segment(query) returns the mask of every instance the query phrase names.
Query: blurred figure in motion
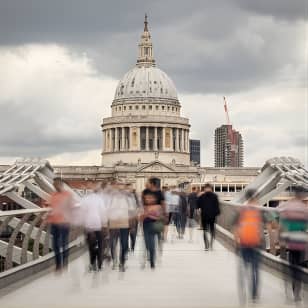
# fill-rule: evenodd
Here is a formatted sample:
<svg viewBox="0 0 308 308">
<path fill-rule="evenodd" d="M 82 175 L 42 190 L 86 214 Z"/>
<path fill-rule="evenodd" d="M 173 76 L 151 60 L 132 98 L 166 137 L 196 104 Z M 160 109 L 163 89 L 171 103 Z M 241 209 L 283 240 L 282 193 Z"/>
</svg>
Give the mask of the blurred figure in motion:
<svg viewBox="0 0 308 308">
<path fill-rule="evenodd" d="M 82 198 L 80 204 L 80 208 L 87 239 L 89 252 L 90 264 L 89 271 L 100 271 L 102 267 L 103 259 L 103 227 L 106 227 L 108 219 L 107 214 L 107 208 L 106 201 L 103 197 L 101 193 L 102 188 L 104 188 L 105 184 L 96 184 L 95 186 L 92 184 L 93 187 L 88 188 L 94 188 L 93 192 L 86 195 Z"/>
<path fill-rule="evenodd" d="M 176 186 L 171 187 L 171 196 L 169 208 L 170 211 L 169 216 L 169 225 L 174 225 L 174 227 L 172 229 L 171 237 L 171 241 L 173 241 L 176 232 L 177 234 L 178 239 L 180 236 L 180 213 L 179 215 L 180 207 L 180 198 L 179 193 Z"/>
<path fill-rule="evenodd" d="M 125 189 L 127 196 L 127 197 L 129 204 L 129 237 L 130 241 L 129 246 L 129 250 L 134 253 L 136 241 L 138 229 L 138 219 L 137 214 L 139 207 L 139 201 L 136 193 L 131 184 L 126 184 L 126 188 Z"/>
<path fill-rule="evenodd" d="M 56 190 L 53 194 L 52 192 L 49 202 L 48 202 L 51 209 L 47 218 L 47 220 L 50 224 L 51 228 L 52 240 L 52 244 L 55 255 L 56 271 L 60 271 L 68 266 L 68 251 L 69 229 L 69 223 L 71 215 L 73 204 L 73 198 L 70 192 L 66 191 L 64 187 L 64 183 L 61 178 L 55 178 L 53 183 Z"/>
<path fill-rule="evenodd" d="M 172 195 L 170 190 L 168 186 L 164 186 L 162 191 L 164 196 L 165 204 L 166 219 L 164 229 L 163 237 L 164 241 L 167 241 L 168 233 L 168 227 L 170 223 L 171 217 L 171 211 Z"/>
<path fill-rule="evenodd" d="M 251 297 L 252 301 L 257 301 L 259 294 L 259 256 L 258 249 L 262 246 L 263 240 L 264 220 L 263 215 L 260 209 L 258 209 L 259 205 L 257 200 L 255 197 L 256 191 L 251 189 L 252 190 L 247 190 L 246 195 L 247 204 L 240 207 L 238 215 L 235 217 L 234 226 L 234 237 L 240 259 L 239 272 L 238 276 L 239 282 L 239 290 L 240 300 L 243 305 L 246 301 L 246 285 L 245 281 L 248 280 L 248 284 L 251 288 Z M 249 272 L 251 276 L 249 280 Z"/>
<path fill-rule="evenodd" d="M 186 192 L 179 192 L 179 208 L 177 222 L 177 227 L 178 237 L 183 240 L 185 232 L 187 222 L 188 210 L 187 197 L 185 193 Z"/>
<path fill-rule="evenodd" d="M 280 236 L 281 245 L 288 251 L 286 255 L 290 265 L 291 284 L 294 301 L 298 302 L 302 300 L 301 296 L 302 282 L 301 273 L 297 270 L 296 266 L 302 266 L 307 259 L 308 245 L 308 206 L 304 203 L 304 199 L 308 197 L 308 190 L 301 187 L 292 187 L 295 194 L 295 198 L 286 202 L 281 204 L 278 208 L 280 215 L 280 227 L 281 231 Z M 288 297 L 288 280 L 286 277 L 286 294 Z"/>
<path fill-rule="evenodd" d="M 192 187 L 192 191 L 188 196 L 188 207 L 189 231 L 189 241 L 192 242 L 193 240 L 193 231 L 195 227 L 196 223 L 196 217 L 197 201 L 198 199 L 196 187 Z"/>
<path fill-rule="evenodd" d="M 155 267 L 156 248 L 155 241 L 156 235 L 159 241 L 160 236 L 164 229 L 163 214 L 163 210 L 161 204 L 158 203 L 159 201 L 155 192 L 150 190 L 145 190 L 143 193 L 143 201 L 144 211 L 140 218 L 143 222 L 143 228 L 145 244 L 146 250 L 149 256 L 151 269 L 154 269 Z"/>
<path fill-rule="evenodd" d="M 129 230 L 129 213 L 136 211 L 136 209 L 132 209 L 133 203 L 129 201 L 128 194 L 124 189 L 125 185 L 118 183 L 114 183 L 110 192 L 110 200 L 108 208 L 110 240 L 110 245 L 111 255 L 113 262 L 113 269 L 116 269 L 118 263 L 116 250 L 119 239 L 120 241 L 120 246 L 119 269 L 121 272 L 125 272 L 125 266 L 126 258 L 128 250 Z"/>
<path fill-rule="evenodd" d="M 220 212 L 219 201 L 217 195 L 213 192 L 211 184 L 206 184 L 202 189 L 205 193 L 201 194 L 197 201 L 197 205 L 201 212 L 201 221 L 203 232 L 205 250 L 213 249 L 213 245 L 215 237 L 215 227 L 216 219 Z M 210 241 L 208 240 L 207 233 L 209 230 L 211 236 Z"/>
</svg>

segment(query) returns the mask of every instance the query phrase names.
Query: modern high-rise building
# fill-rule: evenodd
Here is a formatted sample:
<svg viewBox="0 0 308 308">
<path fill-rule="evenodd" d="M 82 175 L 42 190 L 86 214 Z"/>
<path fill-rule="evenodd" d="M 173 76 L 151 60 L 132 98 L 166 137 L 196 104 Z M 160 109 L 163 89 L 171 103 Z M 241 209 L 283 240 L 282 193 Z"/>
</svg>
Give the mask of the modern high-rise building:
<svg viewBox="0 0 308 308">
<path fill-rule="evenodd" d="M 215 167 L 243 167 L 244 156 L 243 147 L 243 140 L 241 135 L 239 132 L 232 128 L 232 125 L 223 125 L 215 129 Z"/>
<path fill-rule="evenodd" d="M 196 165 L 200 166 L 200 140 L 192 139 L 189 140 L 190 150 L 190 161 L 195 163 Z"/>
</svg>

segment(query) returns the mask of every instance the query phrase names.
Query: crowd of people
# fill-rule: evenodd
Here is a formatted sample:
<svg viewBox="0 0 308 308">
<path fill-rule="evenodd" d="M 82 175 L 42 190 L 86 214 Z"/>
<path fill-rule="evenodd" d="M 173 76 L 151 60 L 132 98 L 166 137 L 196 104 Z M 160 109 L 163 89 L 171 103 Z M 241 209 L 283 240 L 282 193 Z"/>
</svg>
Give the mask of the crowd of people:
<svg viewBox="0 0 308 308">
<path fill-rule="evenodd" d="M 220 207 L 218 198 L 210 184 L 204 185 L 200 191 L 194 186 L 188 194 L 174 185 L 161 187 L 159 178 L 152 177 L 147 181 L 146 186 L 139 196 L 131 185 L 115 181 L 88 184 L 88 193 L 76 201 L 72 193 L 67 190 L 62 180 L 58 177 L 54 181 L 55 190 L 49 201 L 51 210 L 48 217 L 53 237 L 53 248 L 55 255 L 56 271 L 60 272 L 68 266 L 68 249 L 69 229 L 70 225 L 75 225 L 83 228 L 88 246 L 89 256 L 89 271 L 100 271 L 105 263 L 112 263 L 112 268 L 124 272 L 129 251 L 134 252 L 136 245 L 137 232 L 143 235 L 142 247 L 144 247 L 144 267 L 148 261 L 151 270 L 156 268 L 156 255 L 162 252 L 164 242 L 169 241 L 173 242 L 176 238 L 182 240 L 188 226 L 189 232 L 187 237 L 189 241 L 193 241 L 195 229 L 199 228 L 203 233 L 204 247 L 205 251 L 212 250 L 215 238 L 215 228 L 217 218 L 220 214 Z M 275 221 L 279 221 L 279 225 L 281 244 L 281 251 L 285 250 L 285 259 L 289 260 L 292 280 L 292 290 L 295 301 L 300 301 L 301 285 L 301 280 L 297 265 L 301 265 L 306 261 L 308 240 L 307 235 L 308 219 L 307 204 L 302 200 L 308 196 L 306 191 L 300 188 L 295 190 L 295 198 L 281 205 L 274 211 L 261 210 L 256 192 L 252 190 L 246 190 L 247 203 L 236 208 L 232 228 L 234 235 L 236 249 L 241 260 L 239 268 L 239 281 L 240 299 L 244 301 L 247 297 L 245 284 L 246 276 L 250 276 L 250 296 L 253 301 L 257 300 L 259 296 L 259 250 L 264 242 L 264 230 Z"/>
</svg>

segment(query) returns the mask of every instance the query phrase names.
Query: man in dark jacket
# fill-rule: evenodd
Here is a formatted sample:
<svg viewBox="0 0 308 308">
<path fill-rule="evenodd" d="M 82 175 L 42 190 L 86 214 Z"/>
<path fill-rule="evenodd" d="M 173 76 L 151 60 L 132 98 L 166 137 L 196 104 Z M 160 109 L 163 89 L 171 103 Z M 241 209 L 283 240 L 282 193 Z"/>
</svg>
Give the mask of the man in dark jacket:
<svg viewBox="0 0 308 308">
<path fill-rule="evenodd" d="M 213 247 L 213 242 L 215 238 L 215 226 L 216 218 L 220 213 L 219 203 L 217 195 L 213 192 L 211 184 L 206 184 L 203 188 L 204 192 L 198 199 L 197 204 L 198 202 L 198 207 L 201 211 L 201 217 L 203 232 L 205 248 L 206 251 Z M 211 237 L 210 244 L 207 236 L 207 231 L 210 231 Z"/>
</svg>

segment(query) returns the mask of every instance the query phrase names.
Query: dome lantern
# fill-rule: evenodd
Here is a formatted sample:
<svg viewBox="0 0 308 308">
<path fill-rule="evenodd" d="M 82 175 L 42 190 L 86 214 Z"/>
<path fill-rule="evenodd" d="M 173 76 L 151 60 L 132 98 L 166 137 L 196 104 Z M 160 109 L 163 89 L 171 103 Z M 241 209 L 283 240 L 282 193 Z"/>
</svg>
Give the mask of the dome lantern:
<svg viewBox="0 0 308 308">
<path fill-rule="evenodd" d="M 149 33 L 148 26 L 147 16 L 145 13 L 144 27 L 144 31 L 141 36 L 141 39 L 139 45 L 139 55 L 137 61 L 137 67 L 148 67 L 155 66 L 155 61 L 153 55 L 153 49 L 150 32 Z"/>
</svg>

